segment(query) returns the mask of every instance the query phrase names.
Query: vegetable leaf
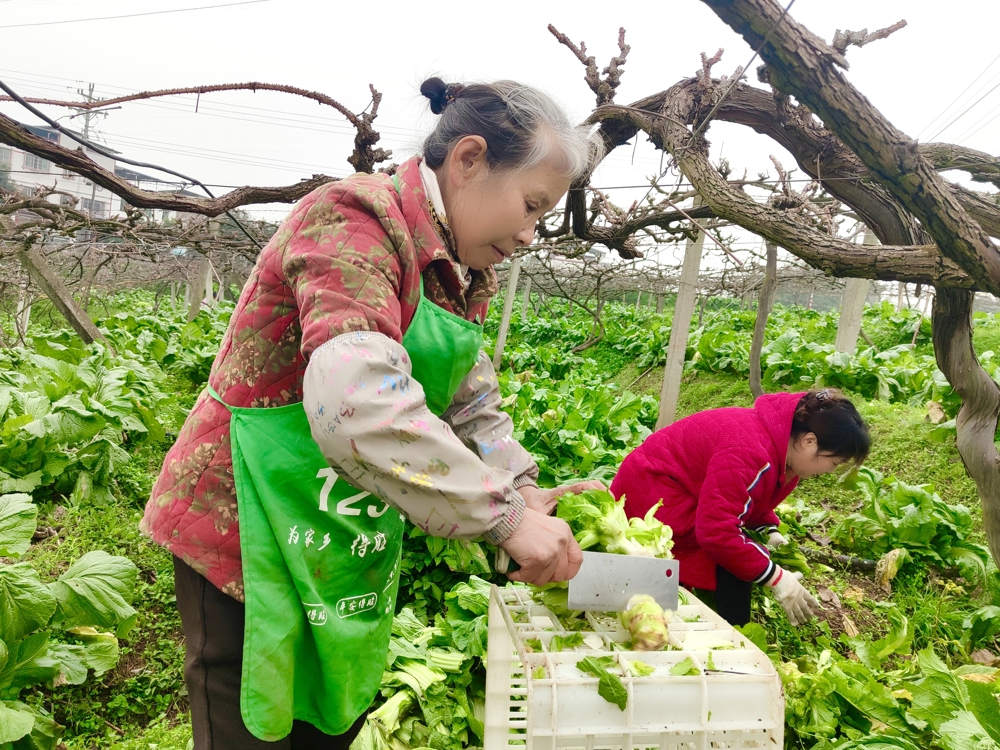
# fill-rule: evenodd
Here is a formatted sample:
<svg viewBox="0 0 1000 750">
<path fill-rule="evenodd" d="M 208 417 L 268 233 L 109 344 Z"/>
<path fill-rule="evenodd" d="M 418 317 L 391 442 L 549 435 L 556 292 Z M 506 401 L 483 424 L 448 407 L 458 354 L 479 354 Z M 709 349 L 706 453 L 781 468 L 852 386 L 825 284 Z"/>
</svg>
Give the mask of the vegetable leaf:
<svg viewBox="0 0 1000 750">
<path fill-rule="evenodd" d="M 35 719 L 34 714 L 26 710 L 11 707 L 8 702 L 0 703 L 0 744 L 13 742 L 30 733 L 34 725 Z"/>
<path fill-rule="evenodd" d="M 1000 742 L 1000 702 L 995 691 L 996 685 L 990 685 L 972 681 L 966 681 L 966 688 L 969 694 L 969 707 L 980 723 L 994 741 Z"/>
<path fill-rule="evenodd" d="M 0 566 L 0 632 L 7 643 L 15 642 L 48 624 L 56 608 L 56 600 L 45 585 L 41 583 L 34 568 L 25 562 L 12 565 Z"/>
<path fill-rule="evenodd" d="M 936 731 L 940 731 L 943 724 L 964 710 L 969 696 L 962 680 L 954 675 L 934 652 L 932 648 L 929 647 L 919 652 L 917 661 L 923 677 L 918 681 L 908 685 L 913 696 L 909 714 L 919 720 L 925 722 Z"/>
<path fill-rule="evenodd" d="M 567 649 L 579 648 L 584 645 L 583 635 L 577 632 L 567 636 L 554 635 L 549 644 L 549 650 L 553 652 L 560 652 Z"/>
<path fill-rule="evenodd" d="M 693 676 L 700 675 L 701 671 L 695 664 L 691 657 L 688 657 L 671 667 L 670 672 L 672 675 L 681 676 Z"/>
<path fill-rule="evenodd" d="M 1000 747 L 983 727 L 973 713 L 966 710 L 961 710 L 953 718 L 940 726 L 940 738 L 939 743 L 943 750 L 996 750 Z"/>
<path fill-rule="evenodd" d="M 94 551 L 83 556 L 50 586 L 58 604 L 57 620 L 63 627 L 88 626 L 116 628 L 119 636 L 125 635 L 134 623 L 137 612 L 130 605 L 138 569 L 128 558 L 112 556 L 102 551 Z"/>
<path fill-rule="evenodd" d="M 587 657 L 577 663 L 577 668 L 582 672 L 593 675 L 599 679 L 598 694 L 607 701 L 618 706 L 620 710 L 624 711 L 627 703 L 627 691 L 619 676 L 607 671 L 595 657 Z"/>
<path fill-rule="evenodd" d="M 25 553 L 30 545 L 37 524 L 37 507 L 33 504 L 31 496 L 26 494 L 9 494 L 0 496 L 0 556 L 11 557 L 17 557 Z"/>
</svg>

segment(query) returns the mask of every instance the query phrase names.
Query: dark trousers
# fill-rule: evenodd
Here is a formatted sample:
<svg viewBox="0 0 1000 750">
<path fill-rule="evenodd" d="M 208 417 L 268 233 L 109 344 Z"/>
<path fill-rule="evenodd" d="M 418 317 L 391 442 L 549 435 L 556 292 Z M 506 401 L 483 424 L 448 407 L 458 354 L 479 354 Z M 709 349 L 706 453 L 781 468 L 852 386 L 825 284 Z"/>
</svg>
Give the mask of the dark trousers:
<svg viewBox="0 0 1000 750">
<path fill-rule="evenodd" d="M 265 742 L 254 737 L 243 724 L 240 707 L 240 694 L 245 608 L 243 604 L 223 593 L 189 566 L 174 557 L 176 599 L 186 639 L 185 678 L 189 693 L 195 750 L 347 750 L 363 726 L 365 714 L 344 735 L 334 736 L 326 735 L 307 722 L 295 721 L 290 735 L 279 742 Z"/>
<path fill-rule="evenodd" d="M 720 616 L 732 625 L 744 626 L 750 621 L 752 583 L 740 579 L 724 568 L 717 566 L 716 571 L 716 588 L 714 592 L 695 588 L 695 594 L 707 604 L 713 608 Z"/>
</svg>

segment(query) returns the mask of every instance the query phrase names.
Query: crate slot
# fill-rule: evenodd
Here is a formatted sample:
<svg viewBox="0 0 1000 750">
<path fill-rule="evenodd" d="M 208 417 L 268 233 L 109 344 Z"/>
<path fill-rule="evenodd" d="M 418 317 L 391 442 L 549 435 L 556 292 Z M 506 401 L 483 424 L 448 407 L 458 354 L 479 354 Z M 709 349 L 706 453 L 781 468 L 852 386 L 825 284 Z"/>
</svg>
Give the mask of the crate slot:
<svg viewBox="0 0 1000 750">
<path fill-rule="evenodd" d="M 549 647 L 553 636 L 568 634 L 555 615 L 532 599 L 527 588 L 493 588 L 490 595 L 485 750 L 778 750 L 783 747 L 784 705 L 780 679 L 767 656 L 691 594 L 670 620 L 668 650 L 649 652 L 626 651 L 629 637 L 614 613 L 585 613 L 584 646 L 553 653 Z M 587 655 L 614 657 L 628 695 L 625 711 L 599 697 L 597 679 L 578 670 L 576 663 Z M 648 677 L 631 677 L 621 660 L 645 662 L 656 670 Z M 700 673 L 684 676 L 671 674 L 670 668 L 689 658 Z M 531 651 L 526 642 L 537 640 Z"/>
</svg>

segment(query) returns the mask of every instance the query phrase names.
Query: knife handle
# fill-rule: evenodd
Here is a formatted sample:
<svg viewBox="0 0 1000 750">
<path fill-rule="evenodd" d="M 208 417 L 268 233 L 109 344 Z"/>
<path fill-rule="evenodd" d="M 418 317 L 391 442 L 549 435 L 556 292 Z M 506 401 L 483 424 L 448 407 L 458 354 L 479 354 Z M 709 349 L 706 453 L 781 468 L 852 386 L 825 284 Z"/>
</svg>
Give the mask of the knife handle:
<svg viewBox="0 0 1000 750">
<path fill-rule="evenodd" d="M 495 559 L 495 566 L 498 573 L 507 574 L 512 573 L 520 569 L 520 565 L 510 557 L 508 553 L 502 548 L 497 548 Z"/>
</svg>

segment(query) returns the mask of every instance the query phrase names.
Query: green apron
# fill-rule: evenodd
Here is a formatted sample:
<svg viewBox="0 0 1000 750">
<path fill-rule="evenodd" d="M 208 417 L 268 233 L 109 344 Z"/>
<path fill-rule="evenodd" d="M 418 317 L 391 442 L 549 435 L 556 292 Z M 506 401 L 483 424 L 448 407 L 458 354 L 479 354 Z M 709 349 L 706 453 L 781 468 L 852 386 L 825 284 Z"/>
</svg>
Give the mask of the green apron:
<svg viewBox="0 0 1000 750">
<path fill-rule="evenodd" d="M 231 441 L 238 507 L 246 608 L 240 711 L 250 733 L 264 741 L 278 741 L 290 733 L 293 719 L 304 720 L 330 736 L 344 733 L 372 703 L 383 673 L 393 617 L 405 517 L 382 500 L 350 485 L 329 466 L 313 439 L 302 403 L 270 408 L 231 408 Z M 412 377 L 423 386 L 430 410 L 439 416 L 448 407 L 461 381 L 477 361 L 483 329 L 424 300 L 421 281 L 421 298 L 402 342 L 412 362 Z M 222 402 L 217 393 L 209 386 L 210 395 Z"/>
</svg>

